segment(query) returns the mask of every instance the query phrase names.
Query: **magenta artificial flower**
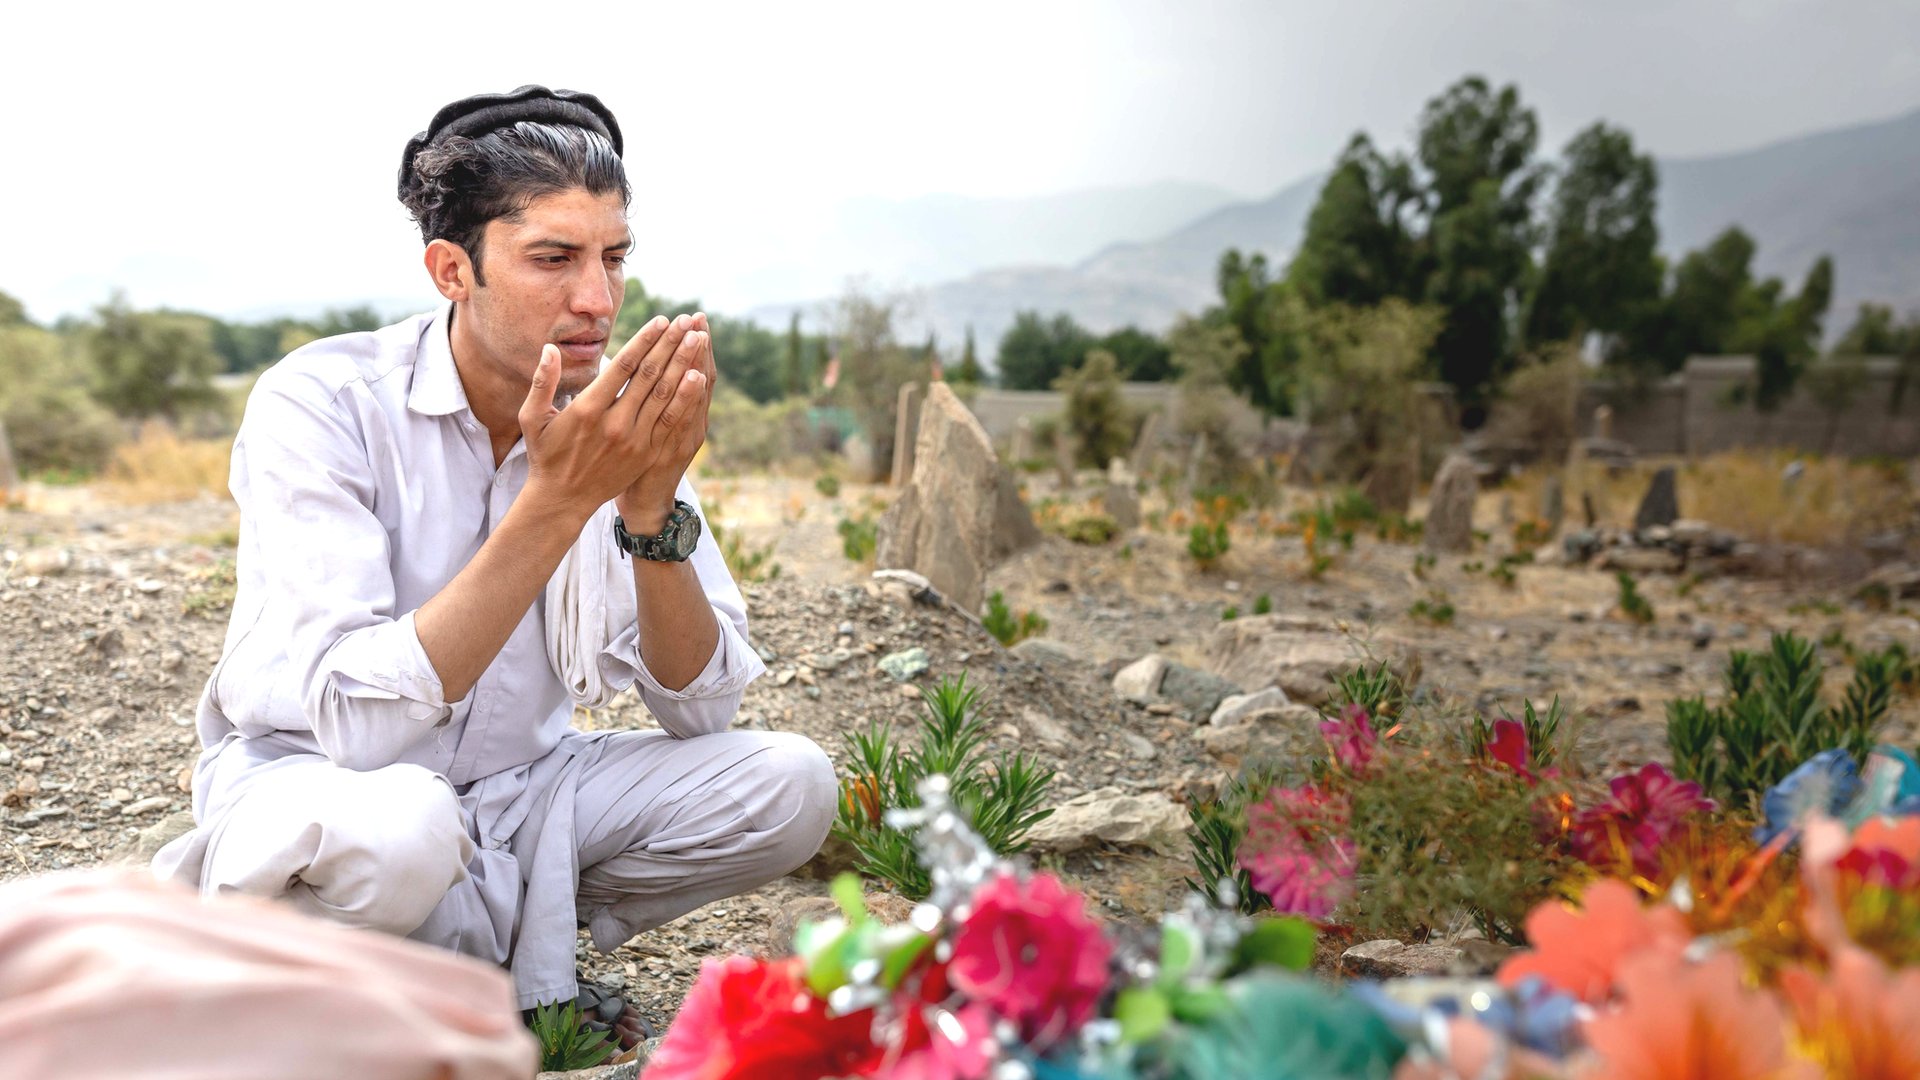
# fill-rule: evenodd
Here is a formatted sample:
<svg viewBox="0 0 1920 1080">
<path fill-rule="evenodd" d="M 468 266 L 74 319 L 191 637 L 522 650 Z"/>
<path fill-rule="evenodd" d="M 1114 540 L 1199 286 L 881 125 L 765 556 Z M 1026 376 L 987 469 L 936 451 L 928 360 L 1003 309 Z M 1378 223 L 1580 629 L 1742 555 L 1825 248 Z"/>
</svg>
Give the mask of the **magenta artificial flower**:
<svg viewBox="0 0 1920 1080">
<path fill-rule="evenodd" d="M 1248 828 L 1236 859 L 1249 873 L 1252 885 L 1269 898 L 1278 913 L 1325 920 L 1346 896 L 1355 871 L 1356 847 L 1346 835 L 1347 808 L 1311 784 L 1300 789 L 1276 788 L 1264 802 L 1248 807 Z"/>
<path fill-rule="evenodd" d="M 1610 780 L 1610 796 L 1604 803 L 1580 812 L 1573 821 L 1570 839 L 1575 856 L 1592 865 L 1606 867 L 1620 864 L 1622 854 L 1628 856 L 1636 873 L 1651 877 L 1659 871 L 1659 851 L 1693 814 L 1714 810 L 1716 803 L 1703 797 L 1699 783 L 1678 780 L 1662 765 L 1650 762 L 1636 771 Z"/>
<path fill-rule="evenodd" d="M 1488 756 L 1497 763 L 1506 767 L 1530 783 L 1536 782 L 1537 778 L 1531 769 L 1531 752 L 1530 743 L 1524 725 L 1509 718 L 1502 718 L 1493 723 L 1490 737 L 1486 748 Z"/>
<path fill-rule="evenodd" d="M 1019 1026 L 1027 1042 L 1041 1050 L 1075 1031 L 1092 1016 L 1106 984 L 1111 947 L 1097 923 L 1085 913 L 1083 896 L 1064 887 L 1054 876 L 1042 873 L 1023 879 L 1004 872 L 975 891 L 971 911 L 954 934 L 946 976 L 954 988 Z"/>
<path fill-rule="evenodd" d="M 1370 764 L 1378 747 L 1379 739 L 1365 710 L 1357 705 L 1347 705 L 1337 719 L 1324 721 L 1320 725 L 1321 732 L 1328 745 L 1333 762 L 1342 770 L 1353 775 L 1358 775 Z"/>
</svg>

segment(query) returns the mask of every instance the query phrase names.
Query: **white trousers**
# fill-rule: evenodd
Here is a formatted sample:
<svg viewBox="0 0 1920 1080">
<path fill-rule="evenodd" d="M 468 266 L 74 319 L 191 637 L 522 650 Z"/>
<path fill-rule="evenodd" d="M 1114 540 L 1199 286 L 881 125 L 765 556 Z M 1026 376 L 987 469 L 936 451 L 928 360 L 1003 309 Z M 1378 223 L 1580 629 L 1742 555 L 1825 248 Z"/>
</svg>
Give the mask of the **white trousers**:
<svg viewBox="0 0 1920 1080">
<path fill-rule="evenodd" d="M 512 967 L 521 1007 L 572 996 L 575 928 L 586 924 L 603 951 L 712 901 L 756 887 L 798 868 L 818 850 L 832 822 L 837 789 L 830 761 L 815 743 L 791 733 L 730 731 L 681 740 L 655 731 L 570 735 L 550 757 L 458 791 L 430 770 L 404 763 L 358 773 L 311 754 L 262 762 L 201 826 L 207 833 L 198 882 L 204 892 L 279 897 L 301 910 L 342 923 L 404 935 Z"/>
</svg>

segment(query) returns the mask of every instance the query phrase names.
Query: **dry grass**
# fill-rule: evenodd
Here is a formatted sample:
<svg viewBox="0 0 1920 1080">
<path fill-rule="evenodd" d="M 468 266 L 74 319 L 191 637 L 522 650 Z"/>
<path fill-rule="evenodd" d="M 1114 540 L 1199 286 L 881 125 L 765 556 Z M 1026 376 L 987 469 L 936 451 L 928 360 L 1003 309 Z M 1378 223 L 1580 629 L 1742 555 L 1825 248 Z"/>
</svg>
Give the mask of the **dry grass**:
<svg viewBox="0 0 1920 1080">
<path fill-rule="evenodd" d="M 1909 520 L 1919 496 L 1898 465 L 1780 451 L 1751 450 L 1722 453 L 1678 465 L 1677 490 L 1682 517 L 1702 520 L 1753 541 L 1828 546 L 1856 542 L 1872 534 L 1900 528 Z M 1601 524 L 1630 525 L 1657 461 L 1639 468 L 1611 476 L 1606 468 L 1589 463 L 1566 471 L 1566 513 L 1568 522 L 1582 521 L 1581 493 L 1591 494 Z M 1547 471 L 1534 471 L 1517 478 L 1512 487 L 1521 516 L 1533 514 Z M 1803 469 L 1797 479 L 1787 479 L 1789 464 L 1798 461 Z"/>
<path fill-rule="evenodd" d="M 107 501 L 125 505 L 144 505 L 185 500 L 206 496 L 227 497 L 231 454 L 231 438 L 184 439 L 166 424 L 154 422 L 144 425 L 135 439 L 117 449 L 104 474 L 99 489 Z"/>
</svg>

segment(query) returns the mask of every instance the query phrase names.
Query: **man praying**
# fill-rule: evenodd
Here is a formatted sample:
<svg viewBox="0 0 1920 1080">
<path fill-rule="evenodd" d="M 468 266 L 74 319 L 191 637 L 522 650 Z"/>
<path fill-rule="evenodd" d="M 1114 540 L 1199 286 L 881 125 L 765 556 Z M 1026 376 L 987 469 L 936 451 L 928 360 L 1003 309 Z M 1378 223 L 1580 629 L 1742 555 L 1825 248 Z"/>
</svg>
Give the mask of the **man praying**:
<svg viewBox="0 0 1920 1080">
<path fill-rule="evenodd" d="M 820 747 L 797 734 L 728 730 L 747 685 L 766 669 L 748 643 L 745 604 L 703 522 L 686 470 L 703 441 L 717 370 L 705 315 L 657 316 L 608 360 L 609 335 L 623 300 L 626 257 L 646 235 L 631 232 L 621 129 L 594 96 L 533 86 L 448 104 L 404 150 L 398 196 L 422 229 L 425 267 L 444 305 L 378 331 L 332 337 L 301 347 L 259 377 L 233 448 L 231 489 L 241 511 L 237 593 L 221 658 L 199 699 L 194 831 L 159 852 L 154 871 L 207 892 L 270 896 L 329 920 L 398 934 L 508 966 L 521 1008 L 579 997 L 597 1026 L 636 1040 L 640 1021 L 622 1000 L 577 983 L 574 940 L 581 925 L 604 952 L 702 905 L 778 878 L 811 858 L 830 828 L 836 788 L 831 763 Z M 568 726 L 576 705 L 598 707 L 632 685 L 662 730 L 581 733 Z M 698 154 L 652 139 L 648 168 L 698 168 Z"/>
</svg>

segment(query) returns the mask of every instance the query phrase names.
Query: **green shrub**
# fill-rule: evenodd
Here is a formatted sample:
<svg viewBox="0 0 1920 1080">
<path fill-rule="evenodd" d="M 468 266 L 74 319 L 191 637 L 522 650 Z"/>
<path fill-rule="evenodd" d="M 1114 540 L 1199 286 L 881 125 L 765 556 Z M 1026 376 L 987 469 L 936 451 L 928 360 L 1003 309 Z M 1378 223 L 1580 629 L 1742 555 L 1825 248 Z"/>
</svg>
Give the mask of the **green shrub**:
<svg viewBox="0 0 1920 1080">
<path fill-rule="evenodd" d="M 1222 621 L 1231 621 L 1237 619 L 1240 613 L 1237 605 L 1229 605 L 1222 611 L 1221 618 Z"/>
<path fill-rule="evenodd" d="M 559 1002 L 537 1003 L 530 1021 L 530 1028 L 541 1048 L 542 1056 L 541 1068 L 542 1072 L 567 1071 L 591 1068 L 602 1063 L 618 1049 L 618 1042 L 611 1032 L 599 1032 L 583 1030 L 575 1002 L 569 1000 L 563 1004 Z"/>
<path fill-rule="evenodd" d="M 1263 593 L 1256 598 L 1252 608 L 1253 615 L 1269 615 L 1273 609 L 1271 598 L 1268 594 Z"/>
<path fill-rule="evenodd" d="M 1730 653 L 1724 675 L 1726 698 L 1719 706 L 1709 707 L 1701 697 L 1676 699 L 1667 705 L 1667 740 L 1677 776 L 1699 782 L 1707 793 L 1728 808 L 1758 814 L 1760 796 L 1819 751 L 1842 748 L 1857 762 L 1865 762 L 1886 722 L 1901 674 L 1903 656 L 1893 649 L 1856 656 L 1853 677 L 1838 704 L 1821 705 L 1823 669 L 1813 644 L 1791 632 L 1772 636 L 1767 652 L 1758 654 L 1737 650 Z"/>
<path fill-rule="evenodd" d="M 4 424 L 22 476 L 60 474 L 83 478 L 102 470 L 126 434 L 111 413 L 87 394 L 88 370 L 84 359 L 59 336 L 34 326 L 0 326 L 0 426 Z"/>
<path fill-rule="evenodd" d="M 1105 468 L 1112 457 L 1125 455 L 1132 444 L 1135 425 L 1133 416 L 1120 395 L 1121 380 L 1116 359 L 1110 351 L 1096 349 L 1086 353 L 1084 361 L 1055 380 L 1054 389 L 1064 392 L 1066 421 L 1075 441 L 1077 463 L 1085 467 Z"/>
<path fill-rule="evenodd" d="M 1616 575 L 1618 587 L 1617 609 L 1629 620 L 1642 625 L 1650 624 L 1656 620 L 1656 614 L 1651 604 L 1638 592 L 1636 583 L 1631 574 L 1626 571 L 1619 571 Z"/>
<path fill-rule="evenodd" d="M 887 725 L 846 736 L 850 774 L 843 780 L 833 834 L 855 848 L 859 873 L 884 880 L 907 899 L 923 899 L 932 888 L 929 873 L 921 864 L 911 839 L 883 821 L 887 809 L 918 806 L 918 782 L 936 773 L 948 777 L 953 802 L 995 853 L 1008 856 L 1025 850 L 1027 831 L 1054 811 L 1041 808 L 1055 774 L 1018 751 L 988 760 L 981 746 L 987 726 L 977 707 L 977 688 L 967 687 L 964 676 L 921 690 L 926 707 L 917 747 L 900 747 Z"/>
<path fill-rule="evenodd" d="M 1075 543 L 1091 546 L 1105 545 L 1119 535 L 1119 526 L 1113 517 L 1102 514 L 1083 514 L 1072 519 L 1059 529 L 1059 534 Z"/>
<path fill-rule="evenodd" d="M 839 493 L 841 485 L 838 477 L 831 473 L 824 473 L 817 477 L 814 483 L 815 490 L 825 497 L 834 499 Z"/>
<path fill-rule="evenodd" d="M 842 518 L 835 527 L 842 539 L 842 551 L 849 560 L 858 563 L 868 563 L 874 558 L 877 547 L 877 519 L 865 514 Z"/>
<path fill-rule="evenodd" d="M 1226 522 L 1217 522 L 1210 526 L 1203 523 L 1196 523 L 1190 528 L 1187 551 L 1201 570 L 1210 570 L 1230 551 L 1231 543 Z"/>
<path fill-rule="evenodd" d="M 1415 601 L 1409 608 L 1409 616 L 1436 626 L 1452 624 L 1457 611 L 1444 592 L 1435 589 L 1426 597 Z"/>
<path fill-rule="evenodd" d="M 987 610 L 982 619 L 982 625 L 1003 645 L 1010 646 L 1023 639 L 1035 636 L 1045 631 L 1049 624 L 1045 618 L 1032 611 L 1022 611 L 1015 615 L 1006 603 L 1002 592 L 996 590 L 987 598 Z"/>
</svg>

